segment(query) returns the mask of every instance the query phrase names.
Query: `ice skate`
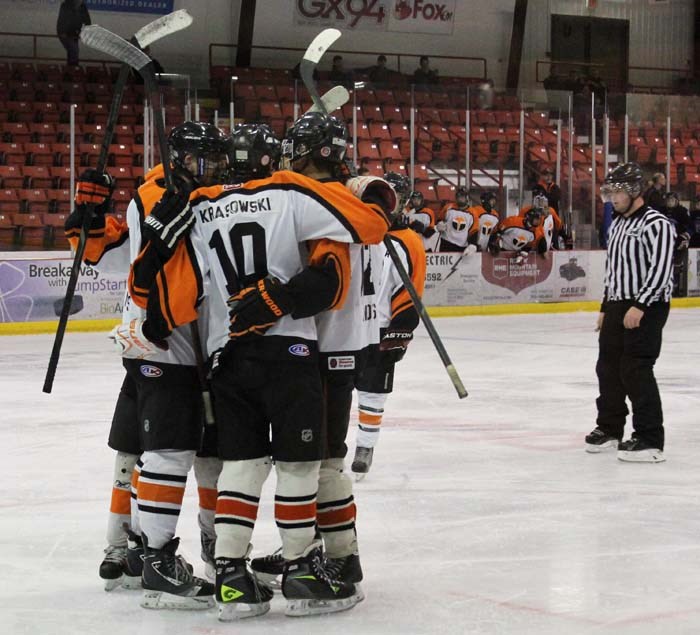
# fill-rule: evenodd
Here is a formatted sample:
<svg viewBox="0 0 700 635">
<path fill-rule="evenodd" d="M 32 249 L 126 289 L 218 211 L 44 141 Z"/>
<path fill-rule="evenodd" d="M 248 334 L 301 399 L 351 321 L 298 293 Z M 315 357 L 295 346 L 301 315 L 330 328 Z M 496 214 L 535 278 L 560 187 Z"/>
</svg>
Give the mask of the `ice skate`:
<svg viewBox="0 0 700 635">
<path fill-rule="evenodd" d="M 184 558 L 175 554 L 180 543 L 178 538 L 173 538 L 161 549 L 149 549 L 145 534 L 143 537 L 145 554 L 143 565 L 142 583 L 144 591 L 141 607 L 155 609 L 171 609 L 204 610 L 215 606 L 214 597 L 215 588 L 212 584 L 193 575 Z"/>
<path fill-rule="evenodd" d="M 216 598 L 219 610 L 218 619 L 223 622 L 233 621 L 263 615 L 269 611 L 273 592 L 268 586 L 258 580 L 255 574 L 249 571 L 244 558 L 217 558 L 215 562 L 216 569 Z"/>
<path fill-rule="evenodd" d="M 620 461 L 629 462 L 639 462 L 660 463 L 666 460 L 661 449 L 653 447 L 640 438 L 634 437 L 619 444 L 618 448 L 617 457 Z"/>
<path fill-rule="evenodd" d="M 616 438 L 607 434 L 603 430 L 598 427 L 596 427 L 592 432 L 585 436 L 585 442 L 586 444 L 585 449 L 587 453 L 600 453 L 605 450 L 614 450 L 618 448 L 619 440 Z"/>
<path fill-rule="evenodd" d="M 281 590 L 282 578 L 284 570 L 285 561 L 282 555 L 282 546 L 272 554 L 257 558 L 251 559 L 250 566 L 258 579 L 274 590 L 277 591 Z"/>
<path fill-rule="evenodd" d="M 111 591 L 121 584 L 127 557 L 127 548 L 110 545 L 104 550 L 105 556 L 99 567 L 99 575 L 104 581 L 104 587 L 105 591 Z"/>
<path fill-rule="evenodd" d="M 326 558 L 325 565 L 329 575 L 332 578 L 348 584 L 354 584 L 356 590 L 355 595 L 359 603 L 366 598 L 360 584 L 363 579 L 363 574 L 358 553 L 351 555 L 339 558 Z"/>
<path fill-rule="evenodd" d="M 284 571 L 282 586 L 282 591 L 287 601 L 286 616 L 303 616 L 329 613 L 348 610 L 358 603 L 354 584 L 342 582 L 331 578 L 324 563 L 322 549 L 319 542 L 313 542 L 301 558 L 287 562 Z"/>
<path fill-rule="evenodd" d="M 122 587 L 129 590 L 142 589 L 142 577 L 144 554 L 144 550 L 141 537 L 130 530 L 127 530 L 127 540 L 126 563 L 122 579 Z"/>
<path fill-rule="evenodd" d="M 351 470 L 355 475 L 356 482 L 362 480 L 368 473 L 372 464 L 373 454 L 374 447 L 372 448 L 357 446 L 352 464 L 351 465 Z"/>
</svg>

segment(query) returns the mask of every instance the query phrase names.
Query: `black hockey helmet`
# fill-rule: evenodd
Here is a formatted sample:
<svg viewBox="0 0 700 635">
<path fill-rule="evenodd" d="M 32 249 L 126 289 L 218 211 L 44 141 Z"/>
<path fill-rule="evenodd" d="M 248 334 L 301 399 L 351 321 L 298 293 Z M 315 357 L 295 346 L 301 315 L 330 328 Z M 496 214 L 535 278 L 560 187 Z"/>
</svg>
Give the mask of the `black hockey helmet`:
<svg viewBox="0 0 700 635">
<path fill-rule="evenodd" d="M 287 131 L 286 136 L 282 143 L 282 156 L 291 163 L 303 157 L 310 157 L 315 160 L 323 161 L 334 164 L 343 164 L 347 148 L 347 129 L 344 123 L 336 117 L 317 112 L 303 114 Z"/>
<path fill-rule="evenodd" d="M 455 194 L 455 199 L 458 204 L 460 200 L 464 201 L 460 204 L 465 204 L 469 202 L 469 191 L 465 186 L 461 186 L 456 189 Z"/>
<path fill-rule="evenodd" d="M 417 190 L 414 190 L 410 193 L 409 200 L 414 208 L 417 209 L 422 207 L 424 202 L 424 197 L 423 193 Z M 414 200 L 418 202 L 414 203 Z"/>
<path fill-rule="evenodd" d="M 481 203 L 484 208 L 488 208 L 492 207 L 495 203 L 497 199 L 496 193 L 493 191 L 485 191 L 480 195 L 480 199 Z"/>
<path fill-rule="evenodd" d="M 524 224 L 526 228 L 538 227 L 541 223 L 543 214 L 541 209 L 533 207 L 525 213 L 524 218 Z"/>
<path fill-rule="evenodd" d="M 604 184 L 601 188 L 601 195 L 604 201 L 608 201 L 612 193 L 618 191 L 625 191 L 632 200 L 638 197 L 642 194 L 644 183 L 644 177 L 640 167 L 637 163 L 629 162 L 620 165 L 611 170 L 605 178 Z"/>
<path fill-rule="evenodd" d="M 227 151 L 228 137 L 214 125 L 202 122 L 188 121 L 173 128 L 168 139 L 169 158 L 176 170 L 188 173 L 194 177 L 195 181 L 204 185 L 210 185 L 223 180 L 227 164 Z M 188 155 L 194 159 L 196 163 L 188 163 L 186 159 Z"/>
<path fill-rule="evenodd" d="M 269 125 L 261 123 L 246 123 L 235 126 L 230 138 L 228 148 L 229 169 L 232 180 L 241 181 L 268 177 L 277 166 L 279 162 L 281 151 L 281 143 L 276 137 Z"/>
<path fill-rule="evenodd" d="M 665 194 L 665 200 L 667 207 L 676 207 L 679 203 L 680 199 L 678 193 L 670 191 Z M 670 202 L 673 201 L 673 204 Z"/>
<path fill-rule="evenodd" d="M 383 179 L 389 183 L 396 193 L 397 201 L 394 212 L 394 215 L 399 214 L 403 209 L 406 203 L 410 190 L 410 179 L 394 171 L 390 171 L 384 174 Z"/>
<path fill-rule="evenodd" d="M 545 189 L 541 184 L 537 183 L 532 188 L 531 192 L 533 200 L 537 196 L 546 196 L 547 193 Z"/>
</svg>

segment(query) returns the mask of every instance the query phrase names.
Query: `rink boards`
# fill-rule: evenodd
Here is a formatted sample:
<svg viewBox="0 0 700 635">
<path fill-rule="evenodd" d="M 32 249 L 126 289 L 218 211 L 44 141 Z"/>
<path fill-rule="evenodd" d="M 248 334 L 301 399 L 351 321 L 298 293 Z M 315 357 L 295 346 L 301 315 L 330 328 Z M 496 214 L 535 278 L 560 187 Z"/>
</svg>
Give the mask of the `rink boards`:
<svg viewBox="0 0 700 635">
<path fill-rule="evenodd" d="M 602 296 L 605 261 L 605 251 L 554 251 L 544 257 L 532 254 L 522 261 L 507 253 L 496 255 L 478 253 L 463 257 L 459 254 L 447 253 L 426 254 L 427 270 L 424 301 L 434 315 L 457 315 L 526 312 L 546 312 L 596 309 Z M 72 259 L 68 252 L 0 252 L 0 334 L 52 332 L 61 310 L 70 271 Z M 126 281 L 121 274 L 106 274 L 84 265 L 79 278 L 69 324 L 70 330 L 106 330 L 119 320 L 124 305 Z M 700 249 L 693 249 L 689 251 L 688 274 L 688 298 L 679 303 L 686 306 L 700 306 Z"/>
</svg>

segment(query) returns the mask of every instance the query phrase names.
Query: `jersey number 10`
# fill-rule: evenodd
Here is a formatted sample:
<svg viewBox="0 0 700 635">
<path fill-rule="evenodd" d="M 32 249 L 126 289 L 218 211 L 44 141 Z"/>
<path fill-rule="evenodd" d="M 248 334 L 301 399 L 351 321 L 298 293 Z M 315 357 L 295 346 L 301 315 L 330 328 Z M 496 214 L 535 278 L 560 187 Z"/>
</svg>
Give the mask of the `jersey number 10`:
<svg viewBox="0 0 700 635">
<path fill-rule="evenodd" d="M 216 252 L 227 283 L 226 287 L 229 295 L 234 295 L 243 288 L 250 286 L 268 275 L 266 250 L 265 229 L 259 224 L 255 222 L 245 222 L 234 225 L 229 232 L 229 237 L 234 259 L 233 264 L 229 256 L 221 232 L 217 229 L 212 235 L 208 245 Z M 252 258 L 253 270 L 247 274 L 244 241 L 252 246 Z M 251 238 L 245 241 L 246 236 Z"/>
</svg>

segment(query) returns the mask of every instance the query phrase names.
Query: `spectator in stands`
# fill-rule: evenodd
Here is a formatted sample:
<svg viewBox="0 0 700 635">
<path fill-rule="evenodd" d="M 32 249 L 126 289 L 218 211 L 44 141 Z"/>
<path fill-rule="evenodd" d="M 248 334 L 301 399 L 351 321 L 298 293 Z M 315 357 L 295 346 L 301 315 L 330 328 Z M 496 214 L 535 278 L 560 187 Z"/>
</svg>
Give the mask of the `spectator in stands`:
<svg viewBox="0 0 700 635">
<path fill-rule="evenodd" d="M 559 206 L 561 195 L 561 191 L 558 185 L 554 181 L 554 170 L 550 167 L 545 167 L 542 172 L 542 177 L 538 183 L 544 191 L 550 207 L 552 207 L 557 214 L 559 214 Z"/>
<path fill-rule="evenodd" d="M 430 68 L 430 64 L 428 56 L 420 56 L 419 67 L 414 71 L 412 84 L 421 85 L 438 84 L 438 71 Z"/>
<path fill-rule="evenodd" d="M 689 246 L 694 248 L 696 247 L 700 247 L 700 195 L 696 195 L 691 202 L 691 208 L 689 213 L 690 219 L 690 241 Z"/>
<path fill-rule="evenodd" d="M 82 0 L 64 0 L 60 6 L 56 29 L 58 37 L 67 53 L 67 65 L 76 67 L 79 63 L 79 35 L 83 25 L 87 25 L 91 24 L 90 16 L 87 8 Z"/>
<path fill-rule="evenodd" d="M 662 190 L 666 187 L 666 178 L 664 174 L 660 172 L 656 172 L 652 177 L 650 186 L 643 195 L 645 203 L 651 208 L 664 213 L 665 205 L 665 198 Z"/>
<path fill-rule="evenodd" d="M 334 55 L 332 63 L 332 68 L 327 78 L 332 82 L 336 84 L 342 85 L 349 89 L 353 87 L 353 77 L 351 72 L 345 70 L 343 58 L 341 55 Z"/>
<path fill-rule="evenodd" d="M 369 68 L 368 71 L 368 76 L 370 81 L 376 84 L 380 84 L 387 83 L 390 79 L 391 71 L 386 67 L 387 59 L 385 55 L 379 55 L 377 58 L 376 65 Z"/>
</svg>

